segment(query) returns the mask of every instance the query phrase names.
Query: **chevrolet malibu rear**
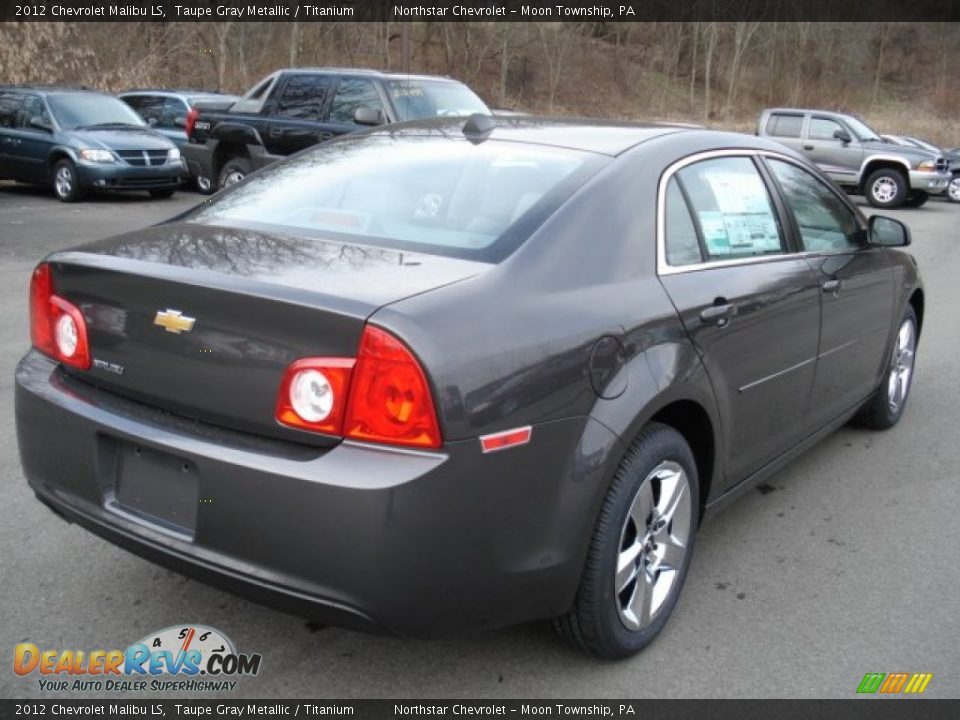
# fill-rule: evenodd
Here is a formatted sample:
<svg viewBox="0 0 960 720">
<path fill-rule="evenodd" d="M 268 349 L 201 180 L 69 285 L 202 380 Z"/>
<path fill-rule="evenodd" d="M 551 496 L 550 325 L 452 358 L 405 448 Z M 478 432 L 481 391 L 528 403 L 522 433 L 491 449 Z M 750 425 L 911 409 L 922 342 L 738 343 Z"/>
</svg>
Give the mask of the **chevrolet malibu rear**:
<svg viewBox="0 0 960 720">
<path fill-rule="evenodd" d="M 155 562 L 291 611 L 334 624 L 422 637 L 554 617 L 559 632 L 582 648 L 609 658 L 634 653 L 655 637 L 673 608 L 689 564 L 697 524 L 705 507 L 747 478 L 725 474 L 720 425 L 727 408 L 657 272 L 657 186 L 680 157 L 743 143 L 745 157 L 784 149 L 759 139 L 670 126 L 585 125 L 542 120 L 473 118 L 398 125 L 326 143 L 253 175 L 212 200 L 164 224 L 51 255 L 34 270 L 30 292 L 32 348 L 16 369 L 16 416 L 23 470 L 38 498 L 62 517 Z M 788 362 L 797 337 L 818 339 L 821 290 L 777 294 L 791 304 L 776 314 L 801 313 L 762 361 L 753 350 L 735 363 L 736 371 L 770 375 L 763 362 Z M 884 344 L 861 401 L 895 386 L 905 404 L 918 321 L 886 343 L 892 304 L 882 325 L 865 324 Z M 911 276 L 905 259 L 878 257 L 886 279 Z M 758 287 L 778 280 L 802 287 L 806 277 L 761 268 Z M 757 443 L 757 464 L 767 466 L 785 445 Z M 712 308 L 711 327 L 739 319 Z M 761 176 L 722 187 L 764 188 Z M 789 442 L 799 444 L 802 418 Z"/>
</svg>

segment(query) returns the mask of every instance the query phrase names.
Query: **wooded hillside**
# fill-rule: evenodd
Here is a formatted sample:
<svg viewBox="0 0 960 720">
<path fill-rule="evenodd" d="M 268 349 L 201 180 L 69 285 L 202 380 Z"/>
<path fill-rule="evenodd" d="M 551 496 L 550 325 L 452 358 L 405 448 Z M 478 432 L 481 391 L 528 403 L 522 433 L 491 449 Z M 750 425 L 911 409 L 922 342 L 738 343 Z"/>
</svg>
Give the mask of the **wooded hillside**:
<svg viewBox="0 0 960 720">
<path fill-rule="evenodd" d="M 676 119 L 751 130 L 758 110 L 767 105 L 804 105 L 856 112 L 882 132 L 913 134 L 947 146 L 960 145 L 960 27 L 950 23 L 451 23 L 102 23 L 54 24 L 0 23 L 0 82 L 76 83 L 113 91 L 139 86 L 195 87 L 241 92 L 263 75 L 283 66 L 344 65 L 453 75 L 471 85 L 493 106 L 546 113 L 642 119 Z"/>
</svg>

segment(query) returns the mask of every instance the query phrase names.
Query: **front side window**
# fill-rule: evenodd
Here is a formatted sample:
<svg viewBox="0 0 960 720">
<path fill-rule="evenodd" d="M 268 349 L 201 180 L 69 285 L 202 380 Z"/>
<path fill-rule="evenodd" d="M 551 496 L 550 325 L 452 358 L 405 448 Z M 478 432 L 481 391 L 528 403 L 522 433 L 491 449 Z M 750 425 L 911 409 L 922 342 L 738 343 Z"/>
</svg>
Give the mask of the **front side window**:
<svg viewBox="0 0 960 720">
<path fill-rule="evenodd" d="M 780 254 L 786 252 L 784 237 L 765 184 L 752 160 L 746 157 L 726 157 L 700 161 L 684 168 L 676 174 L 692 208 L 707 260 L 727 260 Z"/>
<path fill-rule="evenodd" d="M 811 118 L 808 134 L 809 138 L 815 140 L 834 140 L 836 131 L 844 131 L 843 125 L 831 119 L 818 117 Z"/>
<path fill-rule="evenodd" d="M 378 93 L 372 81 L 361 79 L 342 79 L 338 85 L 332 103 L 329 115 L 329 122 L 354 124 L 354 113 L 358 108 L 366 107 L 383 112 L 383 106 Z"/>
<path fill-rule="evenodd" d="M 854 212 L 828 187 L 812 174 L 791 163 L 768 158 L 768 163 L 782 190 L 788 205 L 796 221 L 804 250 L 815 252 L 855 249 L 861 247 L 861 229 Z"/>
<path fill-rule="evenodd" d="M 319 120 L 326 100 L 328 87 L 328 79 L 321 75 L 300 75 L 290 77 L 283 88 L 277 103 L 276 115 L 307 120 Z"/>
<path fill-rule="evenodd" d="M 774 114 L 770 116 L 767 125 L 767 133 L 772 136 L 779 137 L 796 138 L 800 138 L 804 115 L 794 115 Z"/>
<path fill-rule="evenodd" d="M 39 129 L 33 124 L 36 120 L 46 125 L 50 125 L 50 119 L 45 107 L 40 97 L 33 95 L 28 95 L 24 100 L 20 114 L 19 127 L 25 129 Z"/>
<path fill-rule="evenodd" d="M 418 136 L 401 139 L 377 136 L 369 138 L 332 142 L 293 159 L 266 168 L 189 215 L 187 222 L 287 233 L 300 237 L 344 241 L 469 259 L 497 261 L 528 236 L 532 222 L 541 222 L 608 159 L 584 152 L 491 141 L 476 146 L 468 142 Z"/>
</svg>

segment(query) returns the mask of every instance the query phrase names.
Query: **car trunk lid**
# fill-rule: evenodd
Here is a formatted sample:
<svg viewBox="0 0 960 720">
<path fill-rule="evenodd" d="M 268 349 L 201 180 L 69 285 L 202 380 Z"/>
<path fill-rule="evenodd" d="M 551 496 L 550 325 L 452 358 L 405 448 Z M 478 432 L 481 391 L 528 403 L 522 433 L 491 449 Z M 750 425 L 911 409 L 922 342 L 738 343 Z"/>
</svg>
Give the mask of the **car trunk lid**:
<svg viewBox="0 0 960 720">
<path fill-rule="evenodd" d="M 49 257 L 56 292 L 80 308 L 87 322 L 93 361 L 90 371 L 64 369 L 106 389 L 168 411 L 221 426 L 276 437 L 327 445 L 337 441 L 279 425 L 273 417 L 282 374 L 292 361 L 304 357 L 355 357 L 365 320 L 383 305 L 476 275 L 487 266 L 480 263 L 328 241 L 309 241 L 250 231 L 207 226 L 174 224 L 149 229 Z"/>
</svg>

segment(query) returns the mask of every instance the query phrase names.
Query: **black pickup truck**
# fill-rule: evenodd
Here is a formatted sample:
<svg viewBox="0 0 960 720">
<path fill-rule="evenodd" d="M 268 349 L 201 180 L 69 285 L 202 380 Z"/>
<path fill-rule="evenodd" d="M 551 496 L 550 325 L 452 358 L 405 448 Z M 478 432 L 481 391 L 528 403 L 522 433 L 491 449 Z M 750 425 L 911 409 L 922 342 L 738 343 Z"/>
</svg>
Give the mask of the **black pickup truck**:
<svg viewBox="0 0 960 720">
<path fill-rule="evenodd" d="M 235 183 L 254 170 L 325 140 L 369 126 L 440 116 L 465 116 L 477 113 L 490 114 L 489 108 L 467 86 L 447 77 L 416 75 L 338 68 L 297 68 L 280 70 L 263 79 L 235 103 L 226 108 L 207 105 L 201 101 L 191 109 L 186 122 L 189 143 L 182 149 L 187 166 L 199 189 L 208 193 Z"/>
</svg>

